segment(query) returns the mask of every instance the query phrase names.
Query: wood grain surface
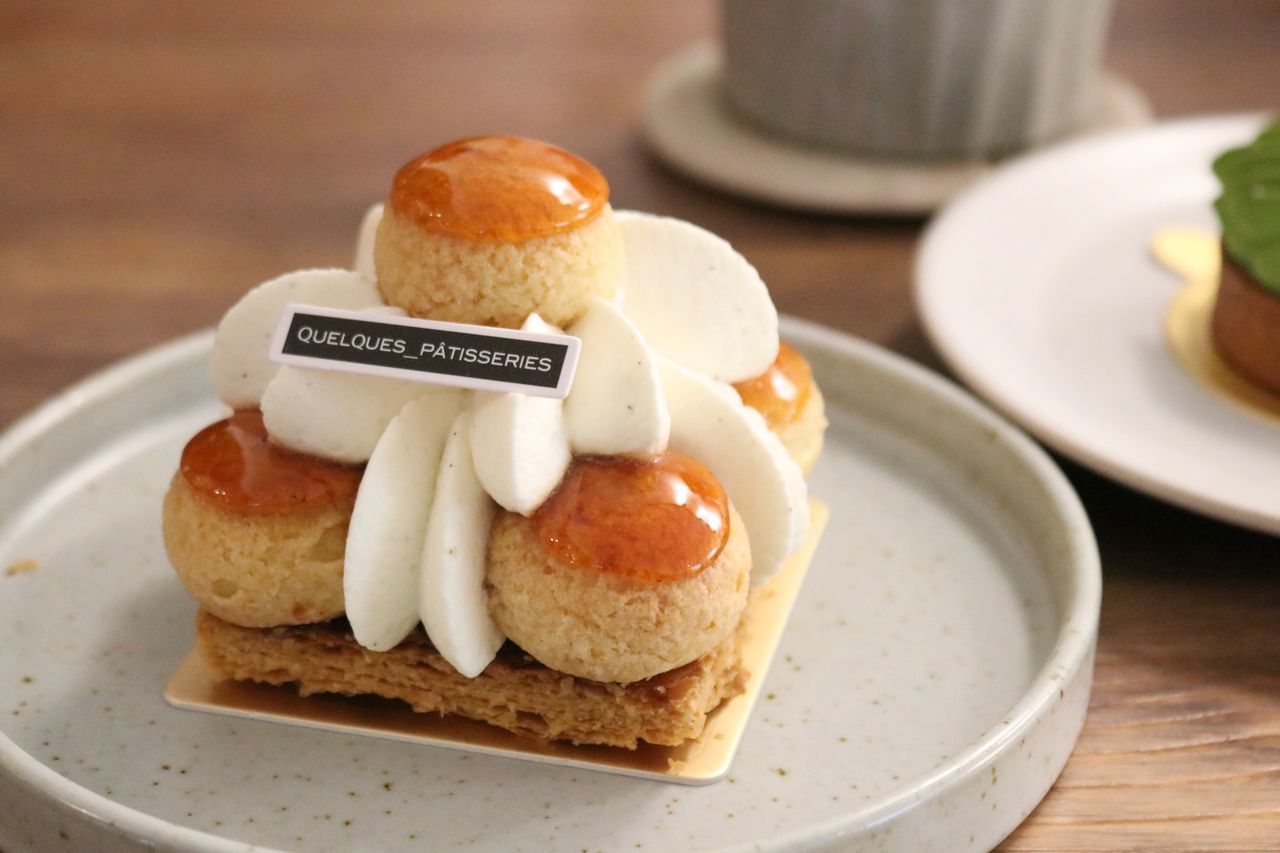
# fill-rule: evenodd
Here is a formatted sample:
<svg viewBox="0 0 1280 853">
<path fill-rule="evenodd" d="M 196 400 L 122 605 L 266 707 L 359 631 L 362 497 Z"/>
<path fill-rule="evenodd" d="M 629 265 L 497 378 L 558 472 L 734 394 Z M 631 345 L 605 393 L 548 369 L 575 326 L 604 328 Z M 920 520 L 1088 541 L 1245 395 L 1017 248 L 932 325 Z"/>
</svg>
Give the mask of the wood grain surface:
<svg viewBox="0 0 1280 853">
<path fill-rule="evenodd" d="M 615 203 L 685 217 L 723 234 L 757 264 L 782 310 L 837 326 L 939 368 L 911 307 L 911 264 L 921 222 L 796 215 L 746 203 L 689 184 L 652 163 L 638 139 L 637 117 L 646 77 L 673 49 L 716 31 L 711 2 L 544 0 L 348 3 L 2 2 L 0 6 L 0 425 L 99 366 L 179 334 L 210 325 L 248 285 L 302 266 L 347 265 L 354 224 L 405 157 L 442 140 L 473 133 L 510 132 L 550 138 L 596 162 L 611 179 Z M 1107 577 L 1095 693 L 1084 735 L 1056 788 L 1003 848 L 1009 850 L 1280 850 L 1280 539 L 1247 533 L 1164 506 L 1063 462 L 1097 527 Z M 1146 91 L 1161 116 L 1275 107 L 1280 103 L 1280 2 L 1121 0 L 1107 62 Z"/>
</svg>

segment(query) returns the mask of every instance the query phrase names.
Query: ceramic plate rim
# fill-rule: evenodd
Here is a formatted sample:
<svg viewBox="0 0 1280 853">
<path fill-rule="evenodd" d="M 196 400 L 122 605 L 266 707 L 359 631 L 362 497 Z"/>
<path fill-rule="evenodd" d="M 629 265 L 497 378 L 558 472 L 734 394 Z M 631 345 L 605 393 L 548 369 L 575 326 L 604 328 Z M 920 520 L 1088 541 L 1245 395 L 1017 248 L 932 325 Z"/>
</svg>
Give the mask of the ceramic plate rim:
<svg viewBox="0 0 1280 853">
<path fill-rule="evenodd" d="M 1165 481 L 1137 465 L 1089 445 L 1019 401 L 1016 390 L 1003 387 L 998 379 L 989 378 L 965 355 L 969 346 L 945 319 L 940 295 L 945 285 L 943 276 L 929 276 L 924 269 L 937 267 L 950 232 L 964 222 L 968 208 L 1021 179 L 1024 174 L 1036 172 L 1060 159 L 1074 158 L 1091 148 L 1103 148 L 1145 135 L 1167 133 L 1192 132 L 1200 128 L 1220 129 L 1231 123 L 1243 129 L 1265 120 L 1264 113 L 1234 113 L 1191 117 L 1145 127 L 1117 130 L 1067 142 L 1019 157 L 958 195 L 927 227 L 919 245 L 913 269 L 915 307 L 927 335 L 951 370 L 968 386 L 1002 414 L 1024 428 L 1053 449 L 1077 461 L 1096 472 L 1149 495 L 1181 507 L 1262 532 L 1280 534 L 1280 513 L 1270 514 L 1225 503 Z"/>
<path fill-rule="evenodd" d="M 872 824 L 970 777 L 1022 736 L 1040 713 L 1058 702 L 1060 683 L 1054 673 L 1074 674 L 1090 659 L 1096 642 L 1102 589 L 1101 564 L 1096 541 L 1084 507 L 1065 476 L 1043 449 L 1016 427 L 953 382 L 901 356 L 828 327 L 794 317 L 785 317 L 781 328 L 786 338 L 818 345 L 869 362 L 918 387 L 924 388 L 993 431 L 1029 470 L 1038 476 L 1051 495 L 1076 557 L 1074 565 L 1075 597 L 1064 605 L 1053 649 L 1038 674 L 1003 722 L 994 725 L 956 755 L 910 786 L 878 803 L 771 841 L 777 850 L 836 836 L 842 826 Z"/>
<path fill-rule="evenodd" d="M 992 430 L 1018 462 L 1046 488 L 1074 556 L 1071 561 L 1074 596 L 1064 604 L 1052 650 L 1038 673 L 1005 718 L 940 766 L 873 805 L 769 839 L 768 848 L 779 849 L 837 838 L 842 829 L 877 822 L 945 789 L 958 785 L 1003 752 L 1032 725 L 1039 715 L 1059 702 L 1059 678 L 1076 674 L 1091 659 L 1097 632 L 1101 594 L 1101 567 L 1093 531 L 1078 497 L 1050 457 L 1026 435 L 954 383 L 901 356 L 833 329 L 792 317 L 782 317 L 782 332 L 790 338 L 854 358 L 932 395 L 970 419 Z M 96 820 L 156 842 L 208 853 L 230 853 L 247 849 L 245 843 L 184 827 L 121 804 L 78 784 L 42 764 L 0 730 L 0 770 Z M 0 434 L 0 466 L 24 449 L 27 443 L 86 405 L 110 396 L 136 379 L 179 359 L 193 357 L 211 347 L 213 330 L 204 330 L 159 345 L 97 371 L 54 396 Z"/>
</svg>

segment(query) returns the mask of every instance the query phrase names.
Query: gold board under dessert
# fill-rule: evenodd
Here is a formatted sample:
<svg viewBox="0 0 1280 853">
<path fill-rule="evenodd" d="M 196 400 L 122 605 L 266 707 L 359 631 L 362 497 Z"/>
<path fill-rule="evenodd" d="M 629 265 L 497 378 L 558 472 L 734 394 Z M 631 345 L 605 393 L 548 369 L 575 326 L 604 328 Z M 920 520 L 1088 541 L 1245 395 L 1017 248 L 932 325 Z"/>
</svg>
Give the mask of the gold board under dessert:
<svg viewBox="0 0 1280 853">
<path fill-rule="evenodd" d="M 760 693 L 767 672 L 829 515 L 824 503 L 810 499 L 811 526 L 804 545 L 767 584 L 755 591 L 741 648 L 743 665 L 749 674 L 743 692 L 719 706 L 708 718 L 701 736 L 677 748 L 643 743 L 635 750 L 523 738 L 481 722 L 460 717 L 415 713 L 402 703 L 373 696 L 299 695 L 293 687 L 268 685 L 220 678 L 193 650 L 166 684 L 165 699 L 180 708 L 492 755 L 512 757 L 692 785 L 710 784 L 725 777 Z"/>
</svg>

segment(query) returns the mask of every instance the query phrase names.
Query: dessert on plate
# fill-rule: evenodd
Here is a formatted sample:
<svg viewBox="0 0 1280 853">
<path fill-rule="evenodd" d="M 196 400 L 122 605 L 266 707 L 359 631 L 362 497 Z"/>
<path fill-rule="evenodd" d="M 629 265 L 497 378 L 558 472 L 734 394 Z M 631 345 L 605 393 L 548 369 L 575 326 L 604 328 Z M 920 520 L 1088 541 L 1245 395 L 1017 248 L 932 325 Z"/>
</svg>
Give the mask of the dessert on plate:
<svg viewBox="0 0 1280 853">
<path fill-rule="evenodd" d="M 1272 392 L 1280 394 L 1280 121 L 1265 128 L 1251 144 L 1220 154 L 1212 166 L 1222 185 L 1222 192 L 1214 204 L 1222 226 L 1221 272 L 1211 323 L 1213 342 L 1222 359 L 1237 373 Z"/>
<path fill-rule="evenodd" d="M 698 737 L 711 710 L 741 690 L 745 675 L 739 651 L 752 601 L 803 540 L 809 523 L 805 473 L 819 456 L 825 423 L 820 392 L 802 355 L 779 342 L 776 311 L 756 270 L 725 241 L 687 222 L 609 207 L 607 181 L 593 165 L 555 146 L 509 136 L 456 141 L 414 159 L 396 174 L 386 203 L 371 208 L 361 227 L 353 270 L 302 270 L 259 284 L 228 311 L 218 326 L 210 367 L 216 391 L 233 413 L 190 439 L 164 501 L 164 539 L 171 563 L 198 606 L 197 649 L 214 671 L 227 678 L 297 686 L 302 693 L 372 694 L 404 701 L 418 711 L 463 715 L 530 737 L 634 748 L 640 741 L 671 746 Z M 274 362 L 267 353 L 280 316 L 289 304 L 571 335 L 581 340 L 576 376 L 565 399 L 458 387 Z"/>
</svg>

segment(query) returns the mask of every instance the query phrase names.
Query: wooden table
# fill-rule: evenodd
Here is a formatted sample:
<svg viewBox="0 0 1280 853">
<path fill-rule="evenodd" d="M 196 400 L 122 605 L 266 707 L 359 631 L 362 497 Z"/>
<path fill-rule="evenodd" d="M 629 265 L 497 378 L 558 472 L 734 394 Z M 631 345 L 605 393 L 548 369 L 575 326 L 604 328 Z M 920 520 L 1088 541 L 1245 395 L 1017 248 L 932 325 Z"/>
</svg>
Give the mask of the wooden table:
<svg viewBox="0 0 1280 853">
<path fill-rule="evenodd" d="M 354 224 L 406 156 L 445 139 L 477 133 L 512 132 L 552 139 L 590 158 L 610 177 L 616 204 L 683 216 L 723 234 L 757 264 L 782 310 L 837 326 L 938 368 L 910 304 L 911 258 L 921 229 L 918 222 L 805 216 L 747 204 L 691 185 L 653 164 L 637 139 L 637 115 L 646 76 L 673 49 L 716 30 L 711 2 L 452 2 L 231 4 L 112 2 L 8 2 L 0 8 L 0 425 L 87 373 L 126 354 L 211 323 L 248 286 L 280 272 L 305 266 L 347 265 Z M 1096 524 L 1107 577 L 1094 700 L 1080 745 L 1054 791 L 1004 846 L 1009 850 L 1280 850 L 1280 539 L 1246 533 L 1157 503 L 1063 462 Z M 1160 116 L 1275 107 L 1280 98 L 1280 2 L 1123 0 L 1118 6 L 1108 63 L 1147 91 Z"/>
</svg>

